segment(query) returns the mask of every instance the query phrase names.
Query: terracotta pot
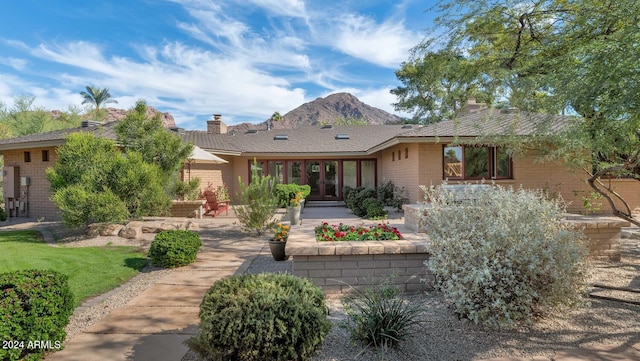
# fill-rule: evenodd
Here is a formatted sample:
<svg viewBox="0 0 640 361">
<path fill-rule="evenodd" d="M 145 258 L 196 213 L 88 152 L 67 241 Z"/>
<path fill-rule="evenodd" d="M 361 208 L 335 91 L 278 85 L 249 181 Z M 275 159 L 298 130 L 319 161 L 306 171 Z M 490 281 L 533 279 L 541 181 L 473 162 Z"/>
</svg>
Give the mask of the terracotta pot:
<svg viewBox="0 0 640 361">
<path fill-rule="evenodd" d="M 283 261 L 288 259 L 290 257 L 285 254 L 285 252 L 286 242 L 282 242 L 278 240 L 269 239 L 269 244 L 270 250 L 274 260 L 277 261 Z"/>
</svg>

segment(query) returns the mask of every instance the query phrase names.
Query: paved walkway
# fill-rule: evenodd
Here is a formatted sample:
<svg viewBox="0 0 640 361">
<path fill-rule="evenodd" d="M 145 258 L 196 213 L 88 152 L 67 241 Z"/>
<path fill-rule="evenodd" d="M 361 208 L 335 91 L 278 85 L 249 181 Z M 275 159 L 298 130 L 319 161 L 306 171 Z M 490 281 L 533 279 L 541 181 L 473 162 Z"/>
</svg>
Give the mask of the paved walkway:
<svg viewBox="0 0 640 361">
<path fill-rule="evenodd" d="M 126 306 L 115 310 L 64 345 L 65 349 L 47 356 L 45 361 L 106 361 L 137 360 L 178 361 L 189 351 L 183 342 L 197 333 L 199 306 L 205 293 L 215 281 L 230 275 L 244 273 L 248 268 L 255 257 L 263 250 L 265 243 L 247 239 L 243 240 L 211 243 L 207 242 L 206 235 L 209 230 L 202 228 L 203 246 L 196 260 L 193 264 L 175 269 L 168 275 L 130 301 Z M 220 218 L 207 225 L 215 227 L 215 221 L 222 225 L 236 220 Z"/>
<path fill-rule="evenodd" d="M 212 246 L 206 244 L 206 231 L 202 234 L 205 245 L 199 254 L 195 263 L 175 270 L 129 302 L 125 307 L 116 310 L 68 342 L 64 350 L 52 354 L 46 357 L 46 361 L 118 361 L 123 360 L 148 361 L 180 361 L 189 349 L 182 343 L 197 333 L 199 305 L 205 292 L 216 280 L 234 274 L 243 274 L 258 254 L 268 252 L 263 242 L 239 241 L 222 242 Z M 640 360 L 640 344 L 633 345 L 600 345 L 568 351 L 557 352 L 551 359 L 543 357 L 529 358 L 496 358 L 484 361 L 576 361 L 580 360 L 621 361 Z M 343 208 L 307 208 L 305 212 L 305 220 L 337 220 L 354 217 Z M 231 217 L 223 218 L 212 221 L 227 225 L 235 220 Z"/>
</svg>

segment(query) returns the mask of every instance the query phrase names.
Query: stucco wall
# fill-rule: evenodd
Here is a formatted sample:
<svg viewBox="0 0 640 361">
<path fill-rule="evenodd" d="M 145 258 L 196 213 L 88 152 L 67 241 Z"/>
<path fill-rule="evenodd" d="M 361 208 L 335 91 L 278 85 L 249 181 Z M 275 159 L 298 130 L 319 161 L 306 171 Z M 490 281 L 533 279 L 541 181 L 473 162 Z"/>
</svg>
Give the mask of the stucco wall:
<svg viewBox="0 0 640 361">
<path fill-rule="evenodd" d="M 25 150 L 3 151 L 4 166 L 15 166 L 19 167 L 20 177 L 30 177 L 31 185 L 27 187 L 21 187 L 21 196 L 29 203 L 29 210 L 28 215 L 32 218 L 44 216 L 49 220 L 59 220 L 58 209 L 50 199 L 51 194 L 49 190 L 50 185 L 46 178 L 46 169 L 53 166 L 56 160 L 57 156 L 53 147 L 48 147 L 44 148 L 36 148 Z M 48 150 L 49 154 L 49 161 L 42 161 L 42 150 Z M 31 162 L 24 162 L 24 152 L 28 150 L 31 154 Z"/>
</svg>

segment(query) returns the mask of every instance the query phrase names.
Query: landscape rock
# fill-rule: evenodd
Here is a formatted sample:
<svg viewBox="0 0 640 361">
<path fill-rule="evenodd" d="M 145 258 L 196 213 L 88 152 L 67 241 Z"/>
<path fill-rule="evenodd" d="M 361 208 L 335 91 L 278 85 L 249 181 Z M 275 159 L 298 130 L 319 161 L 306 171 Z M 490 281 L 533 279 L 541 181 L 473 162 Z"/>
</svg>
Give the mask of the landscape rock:
<svg viewBox="0 0 640 361">
<path fill-rule="evenodd" d="M 121 229 L 118 235 L 119 236 L 123 238 L 132 239 L 137 239 L 141 237 L 143 233 L 142 231 L 142 227 L 139 225 L 132 225 L 132 223 L 137 223 L 135 222 L 131 222 Z"/>
<path fill-rule="evenodd" d="M 105 224 L 99 231 L 100 236 L 116 236 L 118 235 L 120 231 L 124 226 L 120 224 Z"/>
</svg>

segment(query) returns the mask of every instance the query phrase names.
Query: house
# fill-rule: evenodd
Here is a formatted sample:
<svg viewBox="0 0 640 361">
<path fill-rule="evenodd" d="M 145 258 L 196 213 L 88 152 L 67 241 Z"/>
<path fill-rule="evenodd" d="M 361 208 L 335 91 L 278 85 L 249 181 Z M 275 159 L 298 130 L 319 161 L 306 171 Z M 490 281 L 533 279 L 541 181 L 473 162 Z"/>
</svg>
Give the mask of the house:
<svg viewBox="0 0 640 361">
<path fill-rule="evenodd" d="M 190 142 L 229 161 L 224 164 L 186 162 L 181 176 L 185 180 L 200 177 L 202 186 L 226 184 L 232 196 L 238 188 L 238 177 L 248 183 L 255 160 L 259 173 L 273 175 L 278 182 L 307 184 L 311 186 L 310 201 L 342 200 L 342 189 L 346 186 L 375 186 L 391 181 L 396 185 L 407 189 L 410 202 L 414 203 L 423 200 L 419 185 L 437 185 L 443 182 L 476 182 L 484 180 L 507 186 L 542 189 L 569 202 L 569 212 L 585 212 L 584 198 L 590 196 L 592 190 L 585 181 L 585 174 L 571 170 L 559 162 L 539 163 L 535 150 L 511 156 L 503 148 L 490 145 L 460 146 L 456 140 L 481 138 L 485 136 L 508 134 L 515 137 L 528 137 L 541 132 L 549 134 L 561 130 L 567 123 L 568 117 L 523 113 L 513 109 L 500 110 L 474 107 L 455 119 L 425 126 L 411 125 L 340 125 L 308 126 L 291 129 L 248 131 L 244 133 L 230 132 L 219 114 L 208 120 L 206 131 L 174 129 L 184 142 Z M 14 194 L 8 194 L 5 186 L 5 202 L 12 202 L 18 216 L 58 218 L 56 206 L 49 200 L 49 187 L 44 170 L 55 162 L 57 145 L 63 144 L 65 134 L 76 131 L 88 131 L 114 138 L 112 124 L 98 125 L 86 122 L 81 128 L 0 140 L 0 151 L 4 158 L 5 167 L 13 168 L 15 182 L 20 182 L 23 176 L 31 181 L 14 189 Z M 628 179 L 608 179 L 611 186 L 626 199 L 634 210 L 640 210 L 640 186 L 637 181 Z M 607 202 L 602 200 L 601 213 L 610 211 Z M 10 175 L 4 175 L 5 182 L 12 182 Z"/>
</svg>

